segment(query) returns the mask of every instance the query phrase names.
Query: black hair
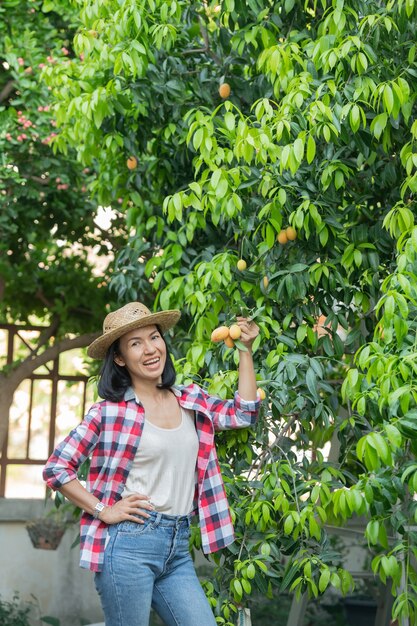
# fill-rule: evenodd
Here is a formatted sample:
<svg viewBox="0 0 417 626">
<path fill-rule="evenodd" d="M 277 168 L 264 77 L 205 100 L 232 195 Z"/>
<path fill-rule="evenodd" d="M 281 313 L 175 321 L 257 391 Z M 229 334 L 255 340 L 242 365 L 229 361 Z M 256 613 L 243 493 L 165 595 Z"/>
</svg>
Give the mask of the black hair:
<svg viewBox="0 0 417 626">
<path fill-rule="evenodd" d="M 123 400 L 125 392 L 132 384 L 130 375 L 126 367 L 118 365 L 114 360 L 116 356 L 120 355 L 119 338 L 111 344 L 108 349 L 100 372 L 98 384 L 98 392 L 100 397 L 110 401 L 119 402 Z M 166 346 L 166 359 L 162 375 L 162 382 L 156 386 L 161 389 L 167 389 L 174 385 L 176 378 L 176 373 L 173 362 L 164 337 L 158 326 L 157 327 Z"/>
</svg>

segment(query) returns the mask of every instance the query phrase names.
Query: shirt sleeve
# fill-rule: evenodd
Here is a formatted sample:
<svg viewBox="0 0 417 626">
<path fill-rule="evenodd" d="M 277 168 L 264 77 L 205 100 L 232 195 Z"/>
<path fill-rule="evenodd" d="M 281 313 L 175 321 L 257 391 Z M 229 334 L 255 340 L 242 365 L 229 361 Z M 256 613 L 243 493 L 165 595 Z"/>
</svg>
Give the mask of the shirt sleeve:
<svg viewBox="0 0 417 626">
<path fill-rule="evenodd" d="M 215 430 L 220 430 L 244 428 L 249 427 L 255 424 L 258 418 L 260 405 L 260 397 L 258 396 L 256 400 L 251 401 L 243 399 L 237 391 L 232 400 L 223 400 L 215 396 L 210 395 L 200 388 L 200 392 L 203 396 L 207 409 L 211 416 Z"/>
<path fill-rule="evenodd" d="M 43 470 L 43 477 L 48 486 L 53 490 L 57 490 L 65 484 L 77 478 L 77 473 L 80 466 L 89 455 L 97 443 L 100 434 L 101 414 L 101 406 L 98 404 L 92 406 L 88 413 L 80 424 L 70 432 L 68 436 L 58 445 L 48 460 Z"/>
</svg>

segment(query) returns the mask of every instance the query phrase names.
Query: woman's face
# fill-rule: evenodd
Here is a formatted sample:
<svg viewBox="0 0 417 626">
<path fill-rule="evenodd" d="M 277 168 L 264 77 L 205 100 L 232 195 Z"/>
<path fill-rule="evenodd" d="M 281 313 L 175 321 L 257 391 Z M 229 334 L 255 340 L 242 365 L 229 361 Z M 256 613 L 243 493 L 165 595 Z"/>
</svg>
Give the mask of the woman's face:
<svg viewBox="0 0 417 626">
<path fill-rule="evenodd" d="M 160 382 L 166 359 L 166 345 L 160 333 L 155 325 L 151 325 L 138 329 L 132 330 L 121 337 L 119 341 L 119 355 L 115 356 L 115 361 L 118 365 L 126 367 L 132 379 L 153 381 Z"/>
</svg>

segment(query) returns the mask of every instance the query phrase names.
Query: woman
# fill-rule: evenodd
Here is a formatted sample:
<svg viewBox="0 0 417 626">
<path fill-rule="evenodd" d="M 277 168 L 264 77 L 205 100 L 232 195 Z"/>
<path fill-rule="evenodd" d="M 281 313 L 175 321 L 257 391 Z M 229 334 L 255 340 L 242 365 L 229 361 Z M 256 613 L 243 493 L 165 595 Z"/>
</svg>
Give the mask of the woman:
<svg viewBox="0 0 417 626">
<path fill-rule="evenodd" d="M 259 331 L 255 323 L 242 318 L 237 320 L 242 332 L 240 340 L 248 350 L 240 352 L 239 385 L 234 400 L 224 401 L 209 395 L 196 385 L 174 386 L 175 371 L 162 334 L 180 319 L 180 311 L 164 311 L 152 313 L 141 303 L 132 302 L 105 317 L 102 334 L 86 350 L 92 358 L 104 358 L 98 386 L 99 394 L 104 400 L 93 405 L 84 419 L 58 446 L 45 465 L 44 477 L 49 487 L 60 492 L 83 511 L 81 522 L 81 566 L 94 570 L 96 587 L 101 599 L 107 626 L 148 626 L 151 605 L 167 626 L 215 626 L 215 620 L 195 572 L 189 551 L 189 529 L 191 513 L 198 512 L 203 551 L 213 552 L 230 544 L 234 539 L 233 528 L 214 443 L 214 430 L 247 427 L 256 421 L 259 406 L 251 347 Z M 91 460 L 86 489 L 77 479 L 77 469 L 89 455 Z"/>
</svg>

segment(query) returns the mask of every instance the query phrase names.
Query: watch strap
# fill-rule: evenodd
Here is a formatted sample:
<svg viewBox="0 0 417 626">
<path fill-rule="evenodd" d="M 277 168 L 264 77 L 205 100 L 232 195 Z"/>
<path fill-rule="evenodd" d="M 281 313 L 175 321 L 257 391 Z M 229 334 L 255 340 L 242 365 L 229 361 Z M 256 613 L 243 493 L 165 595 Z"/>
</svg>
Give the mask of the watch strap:
<svg viewBox="0 0 417 626">
<path fill-rule="evenodd" d="M 105 506 L 102 502 L 97 502 L 94 509 L 93 516 L 96 519 L 98 519 L 100 513 L 104 510 Z"/>
</svg>

